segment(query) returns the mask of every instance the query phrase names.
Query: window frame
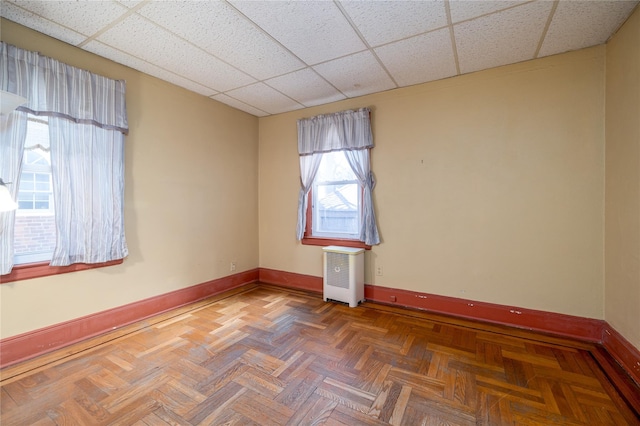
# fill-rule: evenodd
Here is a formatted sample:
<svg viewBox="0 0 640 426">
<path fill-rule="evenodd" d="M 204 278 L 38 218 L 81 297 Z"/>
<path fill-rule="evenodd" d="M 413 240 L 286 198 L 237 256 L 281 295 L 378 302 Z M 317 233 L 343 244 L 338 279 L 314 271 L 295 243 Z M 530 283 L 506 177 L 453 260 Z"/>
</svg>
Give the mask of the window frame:
<svg viewBox="0 0 640 426">
<path fill-rule="evenodd" d="M 119 259 L 107 262 L 94 264 L 75 263 L 68 266 L 50 266 L 49 261 L 26 264 L 15 265 L 10 273 L 4 275 L 0 275 L 0 284 L 2 284 L 30 279 L 56 275 L 73 272 L 99 268 L 122 264 L 125 259 Z"/>
</svg>

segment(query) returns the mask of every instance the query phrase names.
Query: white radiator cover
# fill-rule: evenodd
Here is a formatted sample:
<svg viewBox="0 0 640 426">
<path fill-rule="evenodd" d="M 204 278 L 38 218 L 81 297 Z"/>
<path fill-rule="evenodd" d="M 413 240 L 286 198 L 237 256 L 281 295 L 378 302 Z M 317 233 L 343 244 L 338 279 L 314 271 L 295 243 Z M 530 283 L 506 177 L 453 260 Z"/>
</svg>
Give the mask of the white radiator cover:
<svg viewBox="0 0 640 426">
<path fill-rule="evenodd" d="M 356 307 L 360 302 L 364 302 L 364 249 L 336 246 L 323 247 L 323 297 L 324 301 L 333 300 L 341 302 L 348 303 L 350 307 Z"/>
</svg>

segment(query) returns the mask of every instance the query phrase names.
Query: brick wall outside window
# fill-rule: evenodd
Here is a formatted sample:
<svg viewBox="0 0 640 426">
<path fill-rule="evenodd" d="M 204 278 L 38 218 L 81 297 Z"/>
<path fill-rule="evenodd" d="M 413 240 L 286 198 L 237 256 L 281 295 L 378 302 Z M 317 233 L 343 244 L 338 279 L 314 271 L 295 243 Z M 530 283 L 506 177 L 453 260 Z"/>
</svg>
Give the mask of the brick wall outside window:
<svg viewBox="0 0 640 426">
<path fill-rule="evenodd" d="M 55 245 L 55 228 L 53 215 L 39 216 L 20 216 L 16 215 L 15 222 L 14 247 L 14 251 L 16 255 L 38 252 L 52 252 Z"/>
</svg>

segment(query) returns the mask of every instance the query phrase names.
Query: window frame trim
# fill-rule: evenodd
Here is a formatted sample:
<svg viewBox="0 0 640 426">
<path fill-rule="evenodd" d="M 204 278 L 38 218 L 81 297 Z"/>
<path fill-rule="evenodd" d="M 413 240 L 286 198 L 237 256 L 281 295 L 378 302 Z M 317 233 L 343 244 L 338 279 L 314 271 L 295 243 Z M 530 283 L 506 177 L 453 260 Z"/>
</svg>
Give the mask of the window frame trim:
<svg viewBox="0 0 640 426">
<path fill-rule="evenodd" d="M 67 273 L 112 266 L 124 263 L 124 259 L 119 259 L 106 262 L 93 264 L 76 263 L 66 266 L 50 266 L 49 261 L 15 265 L 9 273 L 4 275 L 0 275 L 0 284 L 2 284 L 30 279 L 57 275 Z"/>
</svg>

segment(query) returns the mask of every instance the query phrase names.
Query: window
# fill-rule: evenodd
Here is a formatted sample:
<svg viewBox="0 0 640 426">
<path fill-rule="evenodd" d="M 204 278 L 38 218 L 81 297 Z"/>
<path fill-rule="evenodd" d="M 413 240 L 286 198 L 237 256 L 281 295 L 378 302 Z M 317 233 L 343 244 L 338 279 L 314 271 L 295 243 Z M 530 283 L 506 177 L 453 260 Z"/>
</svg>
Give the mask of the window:
<svg viewBox="0 0 640 426">
<path fill-rule="evenodd" d="M 317 245 L 329 245 L 336 244 L 353 247 L 369 248 L 380 241 L 373 207 L 372 192 L 375 185 L 375 181 L 370 164 L 370 152 L 373 147 L 369 108 L 362 108 L 355 111 L 345 111 L 298 120 L 298 149 L 300 165 L 300 188 L 298 200 L 298 217 L 295 237 L 304 244 Z"/>
<path fill-rule="evenodd" d="M 27 130 L 17 197 L 18 207 L 15 219 L 14 244 L 14 265 L 50 260 L 55 246 L 55 223 L 51 171 L 51 163 L 48 122 L 47 117 L 41 118 L 30 115 L 27 121 Z"/>
<path fill-rule="evenodd" d="M 9 193 L 17 203 L 18 210 L 0 211 L 0 283 L 122 263 L 128 252 L 124 231 L 124 137 L 128 132 L 125 98 L 125 81 L 106 78 L 0 41 L 0 80 L 4 87 L 9 82 L 14 93 L 25 97 L 28 101 L 6 116 L 0 129 L 0 171 L 4 182 L 13 182 Z M 38 99 L 28 99 L 36 93 Z"/>
<path fill-rule="evenodd" d="M 311 233 L 314 237 L 359 239 L 361 221 L 362 189 L 345 156 L 343 151 L 337 151 L 323 154 L 319 168 L 311 190 L 312 201 L 311 206 Z"/>
</svg>

